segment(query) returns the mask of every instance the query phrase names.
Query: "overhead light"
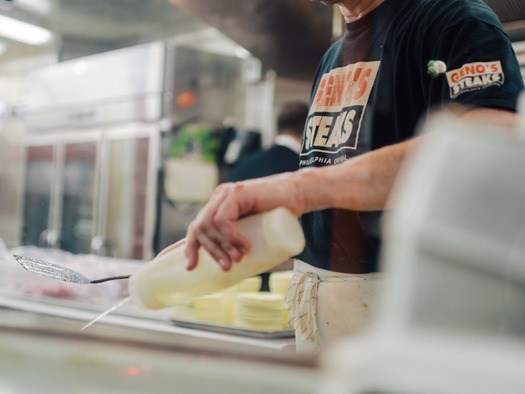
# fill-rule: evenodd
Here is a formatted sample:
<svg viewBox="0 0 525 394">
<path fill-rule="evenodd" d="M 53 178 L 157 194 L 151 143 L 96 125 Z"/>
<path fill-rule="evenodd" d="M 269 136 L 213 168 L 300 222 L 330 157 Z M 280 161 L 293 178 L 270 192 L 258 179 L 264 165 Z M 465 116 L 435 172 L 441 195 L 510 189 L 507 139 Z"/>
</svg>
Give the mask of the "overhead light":
<svg viewBox="0 0 525 394">
<path fill-rule="evenodd" d="M 15 5 L 16 8 L 22 9 L 29 12 L 41 15 L 49 15 L 51 11 L 51 5 L 49 0 L 16 0 Z"/>
<path fill-rule="evenodd" d="M 10 39 L 33 45 L 41 45 L 50 41 L 52 36 L 50 31 L 41 27 L 37 26 L 11 18 L 1 15 L 0 16 L 0 35 Z"/>
</svg>

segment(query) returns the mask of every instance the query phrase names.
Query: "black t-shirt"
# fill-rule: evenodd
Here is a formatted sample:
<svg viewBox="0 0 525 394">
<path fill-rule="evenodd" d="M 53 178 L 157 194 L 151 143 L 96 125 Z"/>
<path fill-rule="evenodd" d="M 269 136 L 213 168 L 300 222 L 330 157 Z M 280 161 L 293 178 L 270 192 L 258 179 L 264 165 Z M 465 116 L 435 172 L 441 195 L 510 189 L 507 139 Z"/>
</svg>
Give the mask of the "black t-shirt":
<svg viewBox="0 0 525 394">
<path fill-rule="evenodd" d="M 404 141 L 414 136 L 421 117 L 430 111 L 454 102 L 469 106 L 516 110 L 518 95 L 524 86 L 519 67 L 509 40 L 496 16 L 481 0 L 386 0 L 382 4 L 361 19 L 347 25 L 345 35 L 330 48 L 322 59 L 313 85 L 310 113 L 307 120 L 300 159 L 300 167 L 335 165 L 363 153 L 382 147 Z M 314 266 L 341 272 L 364 273 L 378 270 L 378 254 L 380 246 L 380 212 L 358 212 L 336 209 L 308 213 L 301 218 L 308 245 L 299 258 Z M 441 60 L 447 65 L 447 73 L 435 77 L 428 73 L 429 60 Z"/>
</svg>

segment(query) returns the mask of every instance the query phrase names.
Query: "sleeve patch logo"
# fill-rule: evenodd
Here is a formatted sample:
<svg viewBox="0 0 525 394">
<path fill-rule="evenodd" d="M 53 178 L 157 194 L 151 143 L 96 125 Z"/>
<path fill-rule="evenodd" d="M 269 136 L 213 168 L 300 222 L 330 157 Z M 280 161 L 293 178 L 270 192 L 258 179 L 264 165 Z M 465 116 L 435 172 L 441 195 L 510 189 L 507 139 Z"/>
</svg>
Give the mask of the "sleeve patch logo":
<svg viewBox="0 0 525 394">
<path fill-rule="evenodd" d="M 478 90 L 492 86 L 501 86 L 504 82 L 504 75 L 500 61 L 494 61 L 490 62 L 477 62 L 465 64 L 461 68 L 450 71 L 446 73 L 448 84 L 450 88 L 450 97 L 454 99 L 463 93 L 471 91 Z"/>
</svg>

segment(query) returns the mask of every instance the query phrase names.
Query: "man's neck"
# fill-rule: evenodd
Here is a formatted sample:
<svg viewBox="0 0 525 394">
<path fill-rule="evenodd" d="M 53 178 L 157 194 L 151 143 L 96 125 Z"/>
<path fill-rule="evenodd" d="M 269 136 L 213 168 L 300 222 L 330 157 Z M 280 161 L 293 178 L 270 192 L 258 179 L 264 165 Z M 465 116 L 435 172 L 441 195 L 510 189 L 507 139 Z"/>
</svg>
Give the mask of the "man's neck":
<svg viewBox="0 0 525 394">
<path fill-rule="evenodd" d="M 346 23 L 350 23 L 362 18 L 373 10 L 378 6 L 386 0 L 343 0 L 339 5 L 340 10 L 344 18 Z"/>
</svg>

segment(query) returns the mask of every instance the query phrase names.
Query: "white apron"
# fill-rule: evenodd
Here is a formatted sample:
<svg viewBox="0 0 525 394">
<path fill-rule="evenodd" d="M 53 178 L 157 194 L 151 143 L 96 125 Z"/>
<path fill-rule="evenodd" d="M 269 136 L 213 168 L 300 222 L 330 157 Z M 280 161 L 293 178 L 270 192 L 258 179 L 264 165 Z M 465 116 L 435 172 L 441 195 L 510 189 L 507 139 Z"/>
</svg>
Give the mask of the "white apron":
<svg viewBox="0 0 525 394">
<path fill-rule="evenodd" d="M 291 281 L 286 300 L 286 306 L 289 311 L 289 326 L 295 329 L 296 345 L 297 352 L 304 353 L 316 352 L 331 342 L 342 337 L 358 334 L 370 326 L 374 318 L 380 290 L 384 282 L 384 273 L 349 274 L 334 272 L 314 267 L 299 260 L 294 261 L 294 275 Z"/>
</svg>

